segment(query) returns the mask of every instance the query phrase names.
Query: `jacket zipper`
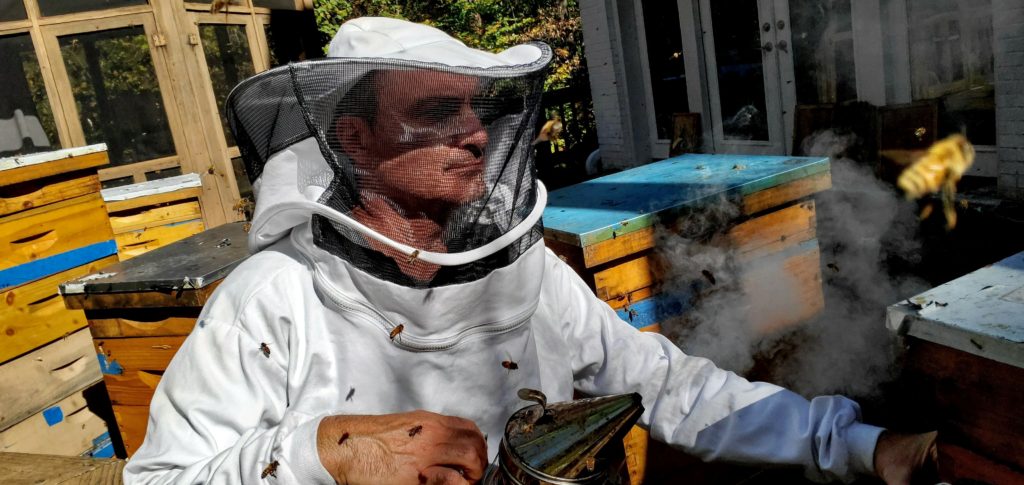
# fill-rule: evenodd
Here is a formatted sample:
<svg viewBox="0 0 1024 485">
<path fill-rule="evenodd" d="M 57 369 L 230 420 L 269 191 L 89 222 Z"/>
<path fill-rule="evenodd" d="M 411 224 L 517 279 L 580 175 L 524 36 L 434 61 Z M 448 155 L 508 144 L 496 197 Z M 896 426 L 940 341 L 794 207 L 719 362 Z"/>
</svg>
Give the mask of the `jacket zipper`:
<svg viewBox="0 0 1024 485">
<path fill-rule="evenodd" d="M 392 340 L 395 345 L 406 350 L 420 352 L 432 352 L 449 350 L 470 337 L 489 334 L 494 335 L 514 331 L 526 323 L 535 311 L 535 306 L 510 318 L 499 322 L 480 324 L 468 328 L 451 337 L 439 339 L 425 339 L 401 333 Z M 319 267 L 314 268 L 314 277 L 318 285 L 325 290 L 325 294 L 332 303 L 338 307 L 362 317 L 381 329 L 387 336 L 399 325 L 392 322 L 377 310 L 368 305 L 345 296 L 329 279 L 325 277 Z"/>
</svg>

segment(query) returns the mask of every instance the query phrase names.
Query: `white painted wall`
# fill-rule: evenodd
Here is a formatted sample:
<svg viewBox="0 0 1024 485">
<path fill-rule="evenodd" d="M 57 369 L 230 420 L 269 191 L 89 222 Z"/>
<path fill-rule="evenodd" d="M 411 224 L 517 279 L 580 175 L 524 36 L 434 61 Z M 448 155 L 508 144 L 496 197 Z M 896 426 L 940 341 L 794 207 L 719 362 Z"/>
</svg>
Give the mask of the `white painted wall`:
<svg viewBox="0 0 1024 485">
<path fill-rule="evenodd" d="M 994 37 L 995 88 L 998 167 L 998 191 L 1003 197 L 1024 200 L 1024 3 L 1019 0 L 993 0 Z"/>
</svg>

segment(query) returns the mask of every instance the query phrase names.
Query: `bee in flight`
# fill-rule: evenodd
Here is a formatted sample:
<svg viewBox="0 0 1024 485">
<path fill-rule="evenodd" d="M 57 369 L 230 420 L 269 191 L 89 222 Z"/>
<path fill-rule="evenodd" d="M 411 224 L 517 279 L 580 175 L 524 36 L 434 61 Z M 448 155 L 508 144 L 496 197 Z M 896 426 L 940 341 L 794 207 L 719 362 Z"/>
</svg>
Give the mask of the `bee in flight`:
<svg viewBox="0 0 1024 485">
<path fill-rule="evenodd" d="M 897 184 L 905 193 L 908 199 L 919 199 L 929 194 L 941 193 L 944 213 L 947 223 L 947 230 L 953 229 L 956 224 L 956 212 L 955 201 L 956 185 L 973 162 L 975 153 L 973 146 L 963 135 L 956 134 L 934 143 L 924 155 L 903 171 L 897 179 Z M 931 205 L 925 207 L 921 214 L 923 219 L 931 214 Z"/>
</svg>

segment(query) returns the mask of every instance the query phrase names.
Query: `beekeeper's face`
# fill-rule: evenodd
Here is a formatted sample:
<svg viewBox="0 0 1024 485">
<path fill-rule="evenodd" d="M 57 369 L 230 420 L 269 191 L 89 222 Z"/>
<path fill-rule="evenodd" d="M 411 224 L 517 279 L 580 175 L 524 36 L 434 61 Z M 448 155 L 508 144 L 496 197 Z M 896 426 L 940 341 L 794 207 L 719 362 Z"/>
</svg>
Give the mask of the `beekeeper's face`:
<svg viewBox="0 0 1024 485">
<path fill-rule="evenodd" d="M 371 120 L 344 115 L 338 122 L 339 134 L 357 169 L 360 192 L 369 191 L 392 199 L 407 209 L 425 210 L 438 204 L 455 205 L 474 201 L 482 197 L 484 192 L 484 155 L 488 142 L 487 132 L 473 109 L 472 100 L 479 90 L 478 80 L 472 77 L 432 71 L 419 70 L 415 71 L 378 71 L 375 81 L 377 110 Z"/>
</svg>

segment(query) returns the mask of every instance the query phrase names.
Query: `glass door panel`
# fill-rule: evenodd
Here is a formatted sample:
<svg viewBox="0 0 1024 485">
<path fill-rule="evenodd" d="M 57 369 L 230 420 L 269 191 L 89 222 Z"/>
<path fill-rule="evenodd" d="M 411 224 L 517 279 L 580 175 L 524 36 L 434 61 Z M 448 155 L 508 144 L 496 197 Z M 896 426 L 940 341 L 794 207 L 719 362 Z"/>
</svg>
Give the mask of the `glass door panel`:
<svg viewBox="0 0 1024 485">
<path fill-rule="evenodd" d="M 738 2 L 712 2 L 710 11 L 714 28 L 714 45 L 719 96 L 717 100 L 721 110 L 723 137 L 727 140 L 748 140 L 769 141 L 766 95 L 765 68 L 763 60 L 757 0 L 746 0 Z"/>
<path fill-rule="evenodd" d="M 100 31 L 67 35 L 58 37 L 60 51 L 71 87 L 86 143 L 107 143 L 111 165 L 115 166 L 171 156 L 176 153 L 175 146 L 154 66 L 146 31 L 141 25 Z"/>
<path fill-rule="evenodd" d="M 0 72 L 0 86 L 4 87 L 4 96 L 0 97 L 0 157 L 5 157 L 59 149 L 61 144 L 34 47 L 29 33 L 0 36 L 0 66 L 5 66 Z"/>
<path fill-rule="evenodd" d="M 0 0 L 0 22 L 23 20 L 27 19 L 27 14 L 22 0 Z"/>
<path fill-rule="evenodd" d="M 245 25 L 233 24 L 202 24 L 198 27 L 210 79 L 210 83 L 216 102 L 221 125 L 227 146 L 235 146 L 236 143 L 229 129 L 224 110 L 224 104 L 231 89 L 241 81 L 255 74 L 253 59 Z"/>
</svg>

